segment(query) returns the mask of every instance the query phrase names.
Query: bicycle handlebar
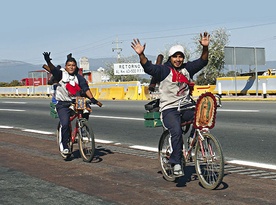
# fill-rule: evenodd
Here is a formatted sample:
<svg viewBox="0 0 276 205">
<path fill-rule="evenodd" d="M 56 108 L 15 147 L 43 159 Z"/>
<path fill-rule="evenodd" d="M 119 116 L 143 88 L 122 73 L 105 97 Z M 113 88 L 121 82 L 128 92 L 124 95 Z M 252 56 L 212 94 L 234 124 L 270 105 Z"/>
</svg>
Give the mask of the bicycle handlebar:
<svg viewBox="0 0 276 205">
<path fill-rule="evenodd" d="M 102 107 L 103 104 L 101 102 L 97 101 L 96 105 L 99 105 L 97 106 Z M 91 103 L 91 102 L 88 98 L 87 101 L 90 105 Z"/>
<path fill-rule="evenodd" d="M 216 94 L 214 95 L 217 100 L 217 107 L 222 107 L 221 98 L 219 95 Z"/>
<path fill-rule="evenodd" d="M 102 107 L 102 103 L 98 101 L 97 104 L 99 107 Z"/>
</svg>

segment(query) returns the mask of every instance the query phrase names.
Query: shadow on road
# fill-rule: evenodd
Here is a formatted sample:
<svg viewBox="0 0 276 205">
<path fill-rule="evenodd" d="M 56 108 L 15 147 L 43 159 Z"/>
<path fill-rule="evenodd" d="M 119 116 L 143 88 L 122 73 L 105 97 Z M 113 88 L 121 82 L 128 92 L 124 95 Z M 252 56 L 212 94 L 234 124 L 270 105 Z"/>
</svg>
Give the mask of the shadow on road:
<svg viewBox="0 0 276 205">
<path fill-rule="evenodd" d="M 101 146 L 97 146 L 96 150 L 95 151 L 95 155 L 93 160 L 92 163 L 98 163 L 102 161 L 103 161 L 102 157 L 109 154 L 114 154 L 114 152 L 112 152 L 112 151 Z"/>
<path fill-rule="evenodd" d="M 204 188 L 199 181 L 198 177 L 196 173 L 195 167 L 191 165 L 190 166 L 186 166 L 184 170 L 185 175 L 184 176 L 177 179 L 176 178 L 175 184 L 176 182 L 176 187 L 185 187 L 188 182 L 195 181 L 197 180 L 200 187 Z M 216 190 L 224 190 L 228 188 L 229 187 L 227 183 L 223 182 L 222 182 L 219 187 L 216 188 Z M 157 173 L 162 174 L 162 172 L 160 171 Z M 225 177 L 227 174 L 224 175 L 224 176 Z"/>
</svg>

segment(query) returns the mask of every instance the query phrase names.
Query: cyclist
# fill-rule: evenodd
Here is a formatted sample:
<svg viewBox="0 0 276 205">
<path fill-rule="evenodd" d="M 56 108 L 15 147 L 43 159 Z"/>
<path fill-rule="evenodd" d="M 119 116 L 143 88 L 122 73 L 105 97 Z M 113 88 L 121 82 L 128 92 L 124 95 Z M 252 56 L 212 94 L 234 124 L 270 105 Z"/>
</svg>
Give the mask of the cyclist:
<svg viewBox="0 0 276 205">
<path fill-rule="evenodd" d="M 68 143 L 70 135 L 70 114 L 71 110 L 70 107 L 73 101 L 77 96 L 81 96 L 82 91 L 90 100 L 92 104 L 96 104 L 101 107 L 103 105 L 94 98 L 84 77 L 76 72 L 77 68 L 77 63 L 75 59 L 71 56 L 67 56 L 67 59 L 65 63 L 65 68 L 60 69 L 56 67 L 52 64 L 50 56 L 50 52 L 43 52 L 44 58 L 47 63 L 49 68 L 55 79 L 59 81 L 56 91 L 56 98 L 57 102 L 56 107 L 57 111 L 60 121 L 61 126 L 60 146 L 60 151 L 64 154 L 70 154 L 71 150 L 68 146 Z"/>
<path fill-rule="evenodd" d="M 204 34 L 200 34 L 200 43 L 203 47 L 201 57 L 196 60 L 184 63 L 185 54 L 184 53 L 184 48 L 180 45 L 175 45 L 170 48 L 168 61 L 161 65 L 155 65 L 150 61 L 147 58 L 144 53 L 146 44 L 142 45 L 138 39 L 134 39 L 131 46 L 139 56 L 141 64 L 145 72 L 153 77 L 156 81 L 160 82 L 159 86 L 160 98 L 160 109 L 162 122 L 165 128 L 169 130 L 171 137 L 171 141 L 173 150 L 170 156 L 169 162 L 172 166 L 174 175 L 179 176 L 184 175 L 182 165 L 182 140 L 181 117 L 186 121 L 192 121 L 194 115 L 193 111 L 187 111 L 183 114 L 178 111 L 179 102 L 182 98 L 181 106 L 187 106 L 188 102 L 192 102 L 190 95 L 193 84 L 192 79 L 193 75 L 202 69 L 208 62 L 208 50 L 210 35 L 205 31 Z"/>
</svg>

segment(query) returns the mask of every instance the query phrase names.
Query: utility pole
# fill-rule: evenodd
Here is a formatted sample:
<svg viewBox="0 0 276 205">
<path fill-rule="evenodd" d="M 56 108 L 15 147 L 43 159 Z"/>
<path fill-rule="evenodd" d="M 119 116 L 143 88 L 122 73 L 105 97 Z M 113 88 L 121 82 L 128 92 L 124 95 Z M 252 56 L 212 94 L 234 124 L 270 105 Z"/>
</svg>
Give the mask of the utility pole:
<svg viewBox="0 0 276 205">
<path fill-rule="evenodd" d="M 120 53 L 122 50 L 123 49 L 119 47 L 119 43 L 122 43 L 120 40 L 120 42 L 118 41 L 118 37 L 117 37 L 115 42 L 112 42 L 112 44 L 116 44 L 116 47 L 114 48 L 112 48 L 113 53 L 115 51 L 117 51 L 117 62 L 119 62 L 120 57 Z"/>
</svg>

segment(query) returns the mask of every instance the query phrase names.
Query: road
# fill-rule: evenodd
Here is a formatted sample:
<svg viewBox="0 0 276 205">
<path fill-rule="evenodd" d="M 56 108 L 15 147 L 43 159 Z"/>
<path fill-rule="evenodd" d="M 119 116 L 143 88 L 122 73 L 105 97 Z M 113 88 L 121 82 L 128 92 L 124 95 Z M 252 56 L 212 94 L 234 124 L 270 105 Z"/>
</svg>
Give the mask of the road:
<svg viewBox="0 0 276 205">
<path fill-rule="evenodd" d="M 223 102 L 223 107 L 218 109 L 215 128 L 211 132 L 217 136 L 223 147 L 224 154 L 227 160 L 235 160 L 273 165 L 276 166 L 275 148 L 276 144 L 275 138 L 276 132 L 274 128 L 276 112 L 276 101 L 266 102 L 256 102 Z M 96 137 L 96 139 L 131 145 L 145 146 L 156 149 L 157 147 L 159 138 L 162 132 L 162 128 L 148 128 L 144 127 L 144 121 L 143 117 L 145 101 L 104 101 L 104 106 L 101 108 L 94 106 L 90 121 L 92 123 Z M 10 99 L 0 98 L 0 126 L 12 126 L 27 129 L 32 129 L 54 133 L 58 119 L 52 119 L 49 114 L 49 99 Z"/>
<path fill-rule="evenodd" d="M 96 136 L 98 140 L 97 145 L 96 156 L 92 163 L 83 163 L 76 149 L 73 159 L 67 162 L 62 160 L 57 151 L 54 133 L 57 120 L 50 119 L 49 112 L 49 100 L 41 99 L 6 99 L 0 98 L 0 145 L 1 149 L 0 168 L 0 189 L 1 195 L 0 204 L 81 204 L 211 204 L 275 204 L 276 198 L 274 191 L 276 183 L 276 170 L 226 163 L 226 169 L 223 183 L 217 190 L 211 191 L 203 189 L 196 178 L 193 166 L 189 164 L 185 171 L 185 176 L 175 183 L 165 181 L 161 175 L 156 152 L 133 149 L 132 145 L 140 145 L 146 147 L 156 147 L 161 130 L 157 128 L 144 128 L 143 123 L 143 102 L 128 102 L 106 101 L 103 108 L 93 107 L 91 118 Z M 244 161 L 250 160 L 255 162 L 275 165 L 275 152 L 270 148 L 276 145 L 272 139 L 274 131 L 270 123 L 275 115 L 274 103 L 267 102 L 263 103 L 224 102 L 224 107 L 218 111 L 216 126 L 212 132 L 220 138 L 227 161 L 234 159 Z M 33 133 L 34 129 L 44 131 L 44 133 Z M 269 136 L 263 135 L 263 131 L 268 132 Z M 255 154 L 250 156 L 249 152 L 255 152 Z M 271 159 L 267 159 L 267 155 L 271 155 Z M 269 143 L 265 142 L 270 139 Z"/>
</svg>

